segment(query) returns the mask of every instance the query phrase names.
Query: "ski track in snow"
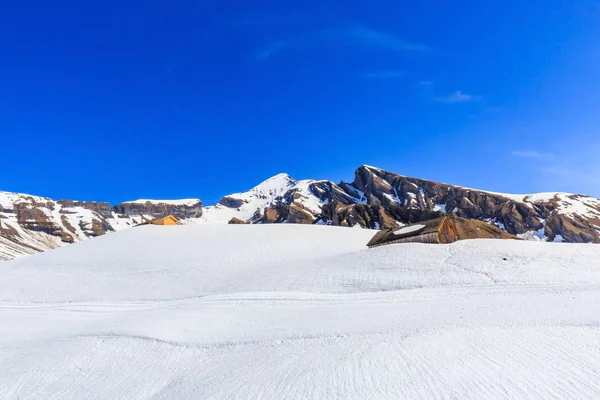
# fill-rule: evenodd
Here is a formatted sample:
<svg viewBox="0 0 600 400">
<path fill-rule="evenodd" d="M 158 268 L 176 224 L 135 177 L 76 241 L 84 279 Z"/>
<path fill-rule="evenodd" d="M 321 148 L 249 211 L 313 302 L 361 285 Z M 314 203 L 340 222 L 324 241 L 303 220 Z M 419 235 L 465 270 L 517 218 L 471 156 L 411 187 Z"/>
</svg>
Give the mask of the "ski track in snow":
<svg viewBox="0 0 600 400">
<path fill-rule="evenodd" d="M 488 240 L 463 241 L 450 245 L 401 244 L 365 249 L 371 231 L 334 227 L 286 225 L 141 227 L 1 264 L 0 282 L 0 399 L 497 399 L 580 399 L 600 396 L 600 246 Z"/>
</svg>

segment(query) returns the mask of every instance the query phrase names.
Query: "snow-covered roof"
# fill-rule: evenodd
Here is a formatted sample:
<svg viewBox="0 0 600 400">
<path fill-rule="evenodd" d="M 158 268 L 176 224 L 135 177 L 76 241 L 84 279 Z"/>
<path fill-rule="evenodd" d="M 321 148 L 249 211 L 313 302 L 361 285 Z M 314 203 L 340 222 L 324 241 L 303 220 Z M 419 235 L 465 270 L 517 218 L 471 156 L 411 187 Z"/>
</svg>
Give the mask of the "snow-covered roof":
<svg viewBox="0 0 600 400">
<path fill-rule="evenodd" d="M 412 225 L 404 226 L 394 232 L 395 235 L 404 235 L 410 233 L 416 233 L 426 227 L 425 225 L 421 224 L 416 224 Z"/>
<path fill-rule="evenodd" d="M 376 233 L 367 245 L 370 246 L 375 246 L 414 236 L 422 235 L 437 232 L 440 228 L 446 219 L 447 218 L 442 216 L 437 218 L 406 225 L 394 231 L 390 230 L 380 231 Z"/>
</svg>

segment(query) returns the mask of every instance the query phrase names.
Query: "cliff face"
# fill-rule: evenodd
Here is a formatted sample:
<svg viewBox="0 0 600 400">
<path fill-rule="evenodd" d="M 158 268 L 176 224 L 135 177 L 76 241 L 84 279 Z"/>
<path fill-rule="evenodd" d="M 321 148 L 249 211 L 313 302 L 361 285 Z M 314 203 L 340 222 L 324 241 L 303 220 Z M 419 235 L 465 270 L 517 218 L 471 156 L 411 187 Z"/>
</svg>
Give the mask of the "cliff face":
<svg viewBox="0 0 600 400">
<path fill-rule="evenodd" d="M 82 202 L 70 200 L 55 201 L 49 198 L 16 193 L 0 192 L 0 260 L 9 259 L 22 255 L 30 254 L 51 249 L 92 237 L 127 228 L 152 219 L 171 214 L 181 218 L 196 218 L 202 214 L 202 206 L 200 200 L 125 203 L 112 207 L 107 202 Z"/>
<path fill-rule="evenodd" d="M 390 228 L 435 217 L 444 213 L 467 220 L 480 221 L 500 229 L 506 233 L 526 239 L 553 241 L 600 243 L 600 200 L 589 196 L 564 193 L 547 193 L 528 195 L 514 195 L 489 192 L 400 175 L 369 166 L 361 166 L 356 170 L 353 183 L 305 180 L 296 181 L 286 175 L 285 184 L 272 192 L 277 194 L 260 199 L 252 197 L 252 191 L 225 197 L 218 207 L 219 214 L 251 223 L 310 223 L 352 226 L 374 229 Z M 213 212 L 218 211 L 208 207 L 203 218 L 206 223 L 214 223 Z M 251 190 L 260 192 L 261 184 Z M 251 202 L 237 200 L 251 198 Z"/>
<path fill-rule="evenodd" d="M 202 216 L 202 203 L 198 200 L 192 199 L 190 200 L 167 201 L 153 200 L 140 200 L 133 202 L 126 202 L 114 206 L 111 211 L 122 217 L 143 216 L 152 217 L 152 219 L 161 217 L 167 215 L 172 215 L 180 219 L 199 218 Z"/>
<path fill-rule="evenodd" d="M 485 233 L 486 237 L 502 237 L 501 231 L 524 239 L 586 243 L 600 243 L 600 200 L 589 196 L 565 193 L 546 193 L 527 195 L 514 195 L 489 192 L 421 179 L 408 177 L 368 166 L 361 166 L 356 170 L 353 182 L 336 183 L 325 180 L 296 180 L 285 174 L 278 174 L 246 192 L 226 195 L 218 204 L 204 208 L 198 199 L 168 201 L 154 200 L 140 200 L 122 203 L 112 207 L 107 202 L 82 202 L 70 200 L 54 201 L 48 198 L 15 193 L 0 192 L 0 260 L 38 252 L 134 226 L 140 223 L 171 214 L 189 223 L 278 223 L 327 224 L 375 229 L 391 228 L 436 217 L 445 213 L 461 221 L 465 236 Z"/>
<path fill-rule="evenodd" d="M 356 170 L 354 183 L 347 185 L 364 192 L 365 202 L 371 205 L 382 205 L 388 213 L 399 207 L 424 211 L 441 211 L 467 219 L 481 220 L 499 227 L 509 233 L 525 238 L 535 238 L 551 241 L 586 242 L 600 243 L 600 200 L 589 196 L 563 193 L 547 193 L 521 196 L 493 193 L 425 180 L 407 177 L 370 167 L 363 166 Z"/>
</svg>

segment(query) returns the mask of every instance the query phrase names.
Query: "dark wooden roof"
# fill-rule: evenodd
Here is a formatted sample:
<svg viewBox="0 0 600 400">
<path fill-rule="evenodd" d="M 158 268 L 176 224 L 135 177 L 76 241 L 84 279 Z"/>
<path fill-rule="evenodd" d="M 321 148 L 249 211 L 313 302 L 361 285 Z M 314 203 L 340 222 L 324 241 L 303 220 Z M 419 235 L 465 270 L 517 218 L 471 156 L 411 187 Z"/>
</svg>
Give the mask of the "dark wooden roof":
<svg viewBox="0 0 600 400">
<path fill-rule="evenodd" d="M 398 228 L 379 231 L 367 244 L 367 246 L 373 246 L 386 243 L 405 238 L 410 237 L 433 233 L 437 232 L 447 217 L 443 216 L 437 218 L 407 225 Z M 419 226 L 423 226 L 422 228 L 416 229 Z M 399 231 L 401 233 L 394 233 Z M 400 231 L 407 231 L 404 233 Z"/>
</svg>

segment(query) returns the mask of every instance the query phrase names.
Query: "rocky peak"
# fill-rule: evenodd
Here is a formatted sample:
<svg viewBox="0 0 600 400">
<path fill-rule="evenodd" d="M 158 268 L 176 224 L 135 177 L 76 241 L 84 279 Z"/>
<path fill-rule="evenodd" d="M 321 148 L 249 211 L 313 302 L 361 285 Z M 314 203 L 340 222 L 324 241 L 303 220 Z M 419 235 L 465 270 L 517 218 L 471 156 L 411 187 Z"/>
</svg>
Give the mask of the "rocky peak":
<svg viewBox="0 0 600 400">
<path fill-rule="evenodd" d="M 61 213 L 67 214 L 70 213 L 76 213 L 75 209 L 80 208 L 92 211 L 96 213 L 104 218 L 112 218 L 112 208 L 108 202 L 77 201 L 69 200 L 60 200 L 56 202 L 56 203 L 62 206 Z"/>
<path fill-rule="evenodd" d="M 381 228 L 416 222 L 444 213 L 470 220 L 484 221 L 509 233 L 526 239 L 547 240 L 562 240 L 572 242 L 600 242 L 600 200 L 587 196 L 568 194 L 515 195 L 489 192 L 401 175 L 370 166 L 364 165 L 356 169 L 354 182 L 336 184 L 330 181 L 295 181 L 291 179 L 278 192 L 283 195 L 267 198 L 243 218 L 235 216 L 247 222 L 274 223 L 280 222 L 297 223 L 322 223 L 351 226 L 358 225 L 365 228 Z M 236 194 L 237 199 L 245 195 Z"/>
<path fill-rule="evenodd" d="M 112 207 L 107 202 L 84 202 L 69 200 L 54 201 L 45 197 L 0 191 L 0 260 L 53 248 L 109 232 L 127 228 L 148 220 L 171 214 L 181 219 L 204 223 L 291 223 L 328 224 L 376 229 L 387 228 L 429 219 L 444 213 L 473 223 L 469 225 L 469 230 L 481 229 L 482 223 L 493 228 L 485 229 L 491 236 L 498 229 L 525 239 L 555 241 L 600 243 L 600 199 L 578 194 L 560 193 L 544 193 L 525 195 L 495 193 L 401 175 L 363 164 L 355 170 L 354 181 L 336 183 L 326 180 L 296 180 L 285 174 L 275 175 L 247 191 L 224 196 L 218 204 L 204 208 L 199 200 L 140 200 L 122 203 Z"/>
<path fill-rule="evenodd" d="M 354 204 L 357 200 L 356 196 L 350 194 L 340 186 L 330 181 L 316 181 L 309 184 L 309 191 L 324 204 L 336 201 L 342 204 Z"/>
<path fill-rule="evenodd" d="M 185 200 L 137 200 L 118 204 L 113 207 L 113 212 L 120 216 L 131 217 L 139 217 L 143 219 L 153 219 L 163 217 L 167 215 L 172 215 L 180 219 L 195 218 L 200 218 L 202 215 L 202 202 L 198 199 L 187 199 Z"/>
<path fill-rule="evenodd" d="M 124 229 L 148 220 L 171 214 L 184 219 L 201 217 L 202 207 L 200 200 L 156 201 L 152 200 L 123 203 L 112 208 L 108 202 L 86 202 L 70 200 L 53 201 L 49 198 L 9 192 L 0 192 L 0 260 L 13 258 L 21 255 L 30 254 L 62 246 L 62 245 L 102 235 L 108 232 Z"/>
<path fill-rule="evenodd" d="M 216 205 L 203 208 L 203 215 L 199 222 L 204 223 L 228 223 L 233 219 L 249 222 L 256 222 L 262 218 L 264 209 L 273 205 L 281 203 L 283 198 L 298 182 L 285 173 L 280 173 L 264 181 L 247 191 L 224 196 Z"/>
<path fill-rule="evenodd" d="M 454 214 L 465 219 L 485 221 L 501 228 L 511 234 L 527 238 L 535 238 L 543 240 L 563 240 L 573 242 L 600 242 L 599 234 L 600 220 L 600 200 L 588 196 L 562 193 L 548 193 L 529 195 L 517 195 L 488 192 L 400 175 L 369 166 L 362 166 L 356 170 L 354 182 L 347 186 L 363 190 L 367 205 L 382 205 L 388 209 L 398 206 L 425 211 L 441 211 Z"/>
</svg>

